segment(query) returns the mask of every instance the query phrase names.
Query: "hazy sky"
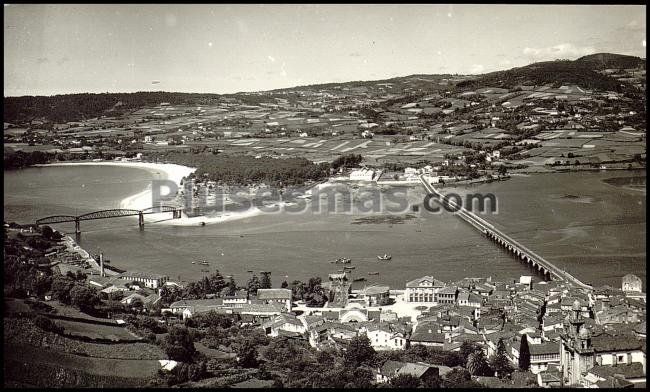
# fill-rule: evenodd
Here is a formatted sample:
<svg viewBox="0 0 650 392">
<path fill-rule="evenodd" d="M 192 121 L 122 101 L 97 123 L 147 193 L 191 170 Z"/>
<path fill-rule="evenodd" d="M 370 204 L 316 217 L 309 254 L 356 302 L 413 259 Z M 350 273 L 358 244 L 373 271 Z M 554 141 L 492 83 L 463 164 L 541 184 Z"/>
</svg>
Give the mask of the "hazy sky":
<svg viewBox="0 0 650 392">
<path fill-rule="evenodd" d="M 557 58 L 574 59 L 590 53 L 612 52 L 645 57 L 645 6 L 407 5 L 52 5 L 4 5 L 4 96 L 45 95 L 82 92 L 176 91 L 221 93 L 262 90 L 314 83 L 378 79 L 420 73 L 482 73 Z"/>
</svg>

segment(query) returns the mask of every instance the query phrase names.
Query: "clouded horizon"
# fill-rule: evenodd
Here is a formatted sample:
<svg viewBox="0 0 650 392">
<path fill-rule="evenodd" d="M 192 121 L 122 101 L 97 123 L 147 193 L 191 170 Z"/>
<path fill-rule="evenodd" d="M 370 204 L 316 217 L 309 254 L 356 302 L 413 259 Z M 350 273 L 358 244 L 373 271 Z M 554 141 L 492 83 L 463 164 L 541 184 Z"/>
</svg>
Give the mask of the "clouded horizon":
<svg viewBox="0 0 650 392">
<path fill-rule="evenodd" d="M 360 80 L 374 80 L 414 74 L 475 74 L 507 69 L 539 61 L 576 58 L 593 53 L 608 52 L 645 57 L 645 6 L 488 5 L 167 5 L 4 5 L 4 96 L 47 95 L 90 92 L 174 91 L 178 92 L 231 93 L 242 91 L 257 91 L 311 84 Z"/>
</svg>

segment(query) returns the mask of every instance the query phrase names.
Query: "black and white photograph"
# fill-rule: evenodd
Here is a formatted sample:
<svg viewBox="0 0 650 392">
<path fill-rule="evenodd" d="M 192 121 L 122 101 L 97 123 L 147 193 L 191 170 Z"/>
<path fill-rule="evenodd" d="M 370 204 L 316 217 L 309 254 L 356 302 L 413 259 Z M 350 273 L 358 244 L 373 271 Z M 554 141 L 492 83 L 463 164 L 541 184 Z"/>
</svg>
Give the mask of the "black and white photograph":
<svg viewBox="0 0 650 392">
<path fill-rule="evenodd" d="M 646 388 L 646 4 L 20 4 L 4 3 L 3 196 L 3 388 L 219 388 L 427 388 Z"/>
</svg>

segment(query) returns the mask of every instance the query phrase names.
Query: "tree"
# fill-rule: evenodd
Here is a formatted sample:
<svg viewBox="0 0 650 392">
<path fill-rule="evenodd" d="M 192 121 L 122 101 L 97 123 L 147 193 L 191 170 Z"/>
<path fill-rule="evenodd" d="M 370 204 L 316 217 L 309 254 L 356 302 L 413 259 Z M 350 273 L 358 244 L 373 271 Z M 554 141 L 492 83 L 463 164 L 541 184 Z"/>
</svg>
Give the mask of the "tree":
<svg viewBox="0 0 650 392">
<path fill-rule="evenodd" d="M 389 380 L 391 387 L 398 388 L 418 388 L 420 385 L 420 380 L 416 377 L 410 374 L 401 374 Z"/>
<path fill-rule="evenodd" d="M 192 337 L 188 329 L 184 327 L 173 327 L 163 341 L 163 348 L 169 357 L 170 359 L 183 362 L 191 362 L 196 351 Z"/>
<path fill-rule="evenodd" d="M 83 311 L 94 310 L 95 305 L 97 305 L 100 301 L 98 297 L 96 292 L 92 289 L 88 287 L 76 284 L 74 285 L 70 291 L 70 297 L 71 303 Z"/>
<path fill-rule="evenodd" d="M 269 289 L 272 287 L 271 278 L 271 272 L 267 271 L 263 271 L 265 272 L 261 272 L 260 286 L 259 288 L 265 289 Z"/>
<path fill-rule="evenodd" d="M 231 296 L 235 294 L 237 290 L 237 286 L 233 277 L 231 276 L 228 281 L 226 288 L 227 288 L 227 295 L 229 295 Z"/>
<path fill-rule="evenodd" d="M 490 375 L 490 370 L 489 365 L 487 359 L 483 350 L 479 349 L 468 356 L 467 364 L 467 368 L 470 374 L 477 376 L 483 376 Z"/>
<path fill-rule="evenodd" d="M 443 388 L 478 388 L 482 387 L 481 385 L 471 379 L 470 373 L 466 369 L 462 369 L 455 368 L 445 375 L 442 384 Z"/>
<path fill-rule="evenodd" d="M 281 287 L 281 288 L 285 288 L 285 289 L 289 287 L 287 286 L 289 286 L 287 281 L 286 280 L 282 282 Z"/>
<path fill-rule="evenodd" d="M 461 344 L 460 349 L 460 354 L 463 361 L 463 365 L 466 366 L 469 355 L 474 352 L 481 349 L 480 348 L 476 343 L 468 342 L 469 341 L 465 341 Z"/>
<path fill-rule="evenodd" d="M 248 295 L 251 296 L 256 296 L 257 294 L 257 290 L 262 287 L 259 279 L 256 274 L 253 274 L 251 278 L 249 280 L 247 284 Z"/>
<path fill-rule="evenodd" d="M 507 167 L 506 169 L 505 165 L 500 165 L 497 170 L 498 174 L 501 176 L 505 175 L 507 172 Z"/>
<path fill-rule="evenodd" d="M 258 363 L 257 358 L 258 353 L 257 350 L 257 346 L 253 340 L 247 338 L 242 341 L 241 345 L 238 345 L 236 350 L 237 356 L 237 360 L 240 365 L 245 368 L 252 368 L 256 367 Z"/>
<path fill-rule="evenodd" d="M 356 336 L 351 339 L 344 354 L 344 361 L 346 365 L 355 368 L 363 364 L 368 365 L 372 365 L 375 360 L 376 353 L 369 339 L 366 335 L 359 335 L 361 336 Z"/>
<path fill-rule="evenodd" d="M 530 351 L 527 339 L 527 335 L 525 334 L 521 336 L 521 341 L 519 351 L 519 369 L 524 371 L 529 370 L 530 366 Z"/>
<path fill-rule="evenodd" d="M 497 372 L 497 376 L 500 378 L 510 375 L 514 369 L 512 367 L 508 358 L 506 354 L 506 347 L 504 342 L 502 338 L 500 338 L 497 345 L 497 351 L 495 355 L 491 361 L 491 366 L 494 371 Z"/>
</svg>

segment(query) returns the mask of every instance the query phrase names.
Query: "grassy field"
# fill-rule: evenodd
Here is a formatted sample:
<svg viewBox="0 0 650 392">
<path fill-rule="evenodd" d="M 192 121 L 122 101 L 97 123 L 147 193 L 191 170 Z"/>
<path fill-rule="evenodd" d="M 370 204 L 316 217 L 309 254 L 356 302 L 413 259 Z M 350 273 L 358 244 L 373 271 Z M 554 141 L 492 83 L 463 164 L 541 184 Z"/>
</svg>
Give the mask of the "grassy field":
<svg viewBox="0 0 650 392">
<path fill-rule="evenodd" d="M 91 374 L 111 376 L 118 375 L 122 377 L 135 378 L 148 378 L 154 375 L 160 367 L 158 360 L 128 360 L 95 358 L 80 356 L 49 349 L 39 348 L 24 344 L 10 344 L 5 346 L 4 351 L 5 359 L 34 363 L 38 363 L 55 364 L 62 367 L 82 370 Z"/>
<path fill-rule="evenodd" d="M 124 327 L 116 326 L 99 325 L 81 322 L 64 320 L 54 320 L 65 329 L 65 334 L 68 335 L 86 337 L 93 339 L 108 339 L 116 341 L 123 340 L 130 340 L 137 339 L 137 337 L 128 332 Z"/>
<path fill-rule="evenodd" d="M 155 360 L 166 359 L 167 355 L 158 346 L 147 343 L 128 343 L 106 344 L 84 342 L 49 332 L 44 331 L 36 326 L 28 319 L 5 318 L 3 321 L 5 346 L 24 344 L 39 348 L 45 347 L 56 350 L 61 352 L 96 358 L 124 360 Z"/>
</svg>

